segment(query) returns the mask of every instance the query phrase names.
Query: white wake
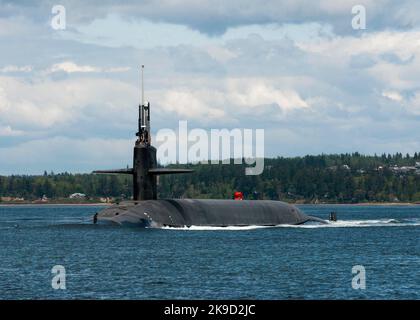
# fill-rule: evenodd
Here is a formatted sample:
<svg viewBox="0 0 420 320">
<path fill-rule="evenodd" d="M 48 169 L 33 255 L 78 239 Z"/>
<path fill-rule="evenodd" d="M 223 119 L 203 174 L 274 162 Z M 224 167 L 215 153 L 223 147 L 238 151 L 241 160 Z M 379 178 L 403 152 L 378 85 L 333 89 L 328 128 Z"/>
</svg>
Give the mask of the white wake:
<svg viewBox="0 0 420 320">
<path fill-rule="evenodd" d="M 238 226 L 216 227 L 207 226 L 173 227 L 162 227 L 162 229 L 173 230 L 207 231 L 240 231 L 269 228 L 305 228 L 309 229 L 320 228 L 342 228 L 365 227 L 397 227 L 416 226 L 420 226 L 420 218 L 410 218 L 398 220 L 399 219 L 391 219 L 386 219 L 357 220 L 341 220 L 334 222 L 324 220 L 328 223 L 324 224 L 314 222 L 310 222 L 300 225 L 288 225 L 266 226 L 258 226 L 254 225 L 246 226 Z"/>
<path fill-rule="evenodd" d="M 356 220 L 339 220 L 335 222 L 326 221 L 328 224 L 322 224 L 309 222 L 301 225 L 280 225 L 276 227 L 305 228 L 338 228 L 361 227 L 393 227 L 416 226 L 420 226 L 420 219 L 416 218 L 397 220 L 399 219 L 392 219 L 386 218 L 384 219 Z"/>
</svg>

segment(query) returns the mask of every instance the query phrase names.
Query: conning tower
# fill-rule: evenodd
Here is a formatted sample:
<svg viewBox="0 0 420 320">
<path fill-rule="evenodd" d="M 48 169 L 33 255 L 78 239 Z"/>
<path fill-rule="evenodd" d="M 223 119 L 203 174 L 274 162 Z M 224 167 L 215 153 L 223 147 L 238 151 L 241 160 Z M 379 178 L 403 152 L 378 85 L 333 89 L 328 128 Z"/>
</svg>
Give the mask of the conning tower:
<svg viewBox="0 0 420 320">
<path fill-rule="evenodd" d="M 139 106 L 138 126 L 137 139 L 135 143 L 133 155 L 133 168 L 110 170 L 100 170 L 94 171 L 94 173 L 105 174 L 129 174 L 133 175 L 133 200 L 137 201 L 146 200 L 157 200 L 157 175 L 167 174 L 186 173 L 194 172 L 193 170 L 187 169 L 175 169 L 157 168 L 156 148 L 151 145 L 150 112 L 150 103 L 144 101 L 144 80 L 143 76 L 144 70 L 144 65 L 141 66 L 141 102 Z"/>
</svg>

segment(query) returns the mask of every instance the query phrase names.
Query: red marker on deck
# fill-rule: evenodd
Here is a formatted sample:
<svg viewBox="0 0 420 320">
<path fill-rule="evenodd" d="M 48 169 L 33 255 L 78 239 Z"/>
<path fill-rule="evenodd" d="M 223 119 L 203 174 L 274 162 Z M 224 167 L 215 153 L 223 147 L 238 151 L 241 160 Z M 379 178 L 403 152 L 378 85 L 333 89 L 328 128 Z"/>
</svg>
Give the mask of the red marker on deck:
<svg viewBox="0 0 420 320">
<path fill-rule="evenodd" d="M 234 192 L 234 200 L 243 200 L 243 193 L 241 192 Z"/>
</svg>

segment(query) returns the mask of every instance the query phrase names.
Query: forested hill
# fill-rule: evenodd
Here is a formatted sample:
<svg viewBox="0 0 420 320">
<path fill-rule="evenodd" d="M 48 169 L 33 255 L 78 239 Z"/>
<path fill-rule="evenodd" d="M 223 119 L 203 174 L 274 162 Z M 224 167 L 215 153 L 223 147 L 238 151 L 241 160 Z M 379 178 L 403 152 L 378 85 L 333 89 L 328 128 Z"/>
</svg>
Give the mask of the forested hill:
<svg viewBox="0 0 420 320">
<path fill-rule="evenodd" d="M 245 176 L 245 165 L 212 165 L 208 164 L 188 165 L 187 167 L 195 169 L 195 173 L 191 174 L 173 175 L 161 177 L 159 183 L 159 197 L 164 198 L 232 198 L 233 191 L 242 191 L 247 199 L 277 199 L 293 202 L 325 202 L 334 203 L 379 202 L 420 202 L 420 153 L 413 156 L 398 153 L 394 155 L 366 156 L 355 154 L 326 155 L 285 158 L 265 159 L 265 168 L 262 174 L 257 176 Z M 44 195 L 49 198 L 68 198 L 71 193 L 85 193 L 88 198 L 95 199 L 102 197 L 131 198 L 131 176 L 122 175 L 62 174 L 46 173 L 40 176 L 0 176 L 0 197 L 16 197 L 28 200 L 38 199 Z"/>
</svg>

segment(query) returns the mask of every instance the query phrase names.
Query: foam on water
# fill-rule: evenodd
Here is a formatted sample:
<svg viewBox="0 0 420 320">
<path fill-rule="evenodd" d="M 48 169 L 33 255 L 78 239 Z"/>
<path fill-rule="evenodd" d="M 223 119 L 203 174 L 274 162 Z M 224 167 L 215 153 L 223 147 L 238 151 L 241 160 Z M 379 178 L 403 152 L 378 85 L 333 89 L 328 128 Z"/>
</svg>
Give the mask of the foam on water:
<svg viewBox="0 0 420 320">
<path fill-rule="evenodd" d="M 279 225 L 278 227 L 306 228 L 336 228 L 369 227 L 392 227 L 415 226 L 420 226 L 420 220 L 415 218 L 413 219 L 404 219 L 400 220 L 394 219 L 383 219 L 361 220 L 340 220 L 333 222 L 327 221 L 327 224 L 308 223 L 301 225 Z"/>
<path fill-rule="evenodd" d="M 361 220 L 341 220 L 334 222 L 324 220 L 328 223 L 324 224 L 314 222 L 310 222 L 300 225 L 288 225 L 266 226 L 237 226 L 217 227 L 205 226 L 177 227 L 179 228 L 165 226 L 160 229 L 175 230 L 204 231 L 241 231 L 258 229 L 269 228 L 305 228 L 309 229 L 320 228 L 342 228 L 365 227 L 391 227 L 420 226 L 420 219 L 416 218 L 399 220 L 395 219 L 383 219 Z"/>
<path fill-rule="evenodd" d="M 188 227 L 187 226 L 183 227 L 170 227 L 168 226 L 162 227 L 159 229 L 175 230 L 179 230 L 200 231 L 213 231 L 217 230 L 224 231 L 240 231 L 249 230 L 260 229 L 274 227 L 276 226 L 258 226 L 254 225 L 246 226 L 229 226 L 223 227 L 217 226 L 211 227 L 213 226 L 193 226 L 195 225 Z"/>
</svg>

